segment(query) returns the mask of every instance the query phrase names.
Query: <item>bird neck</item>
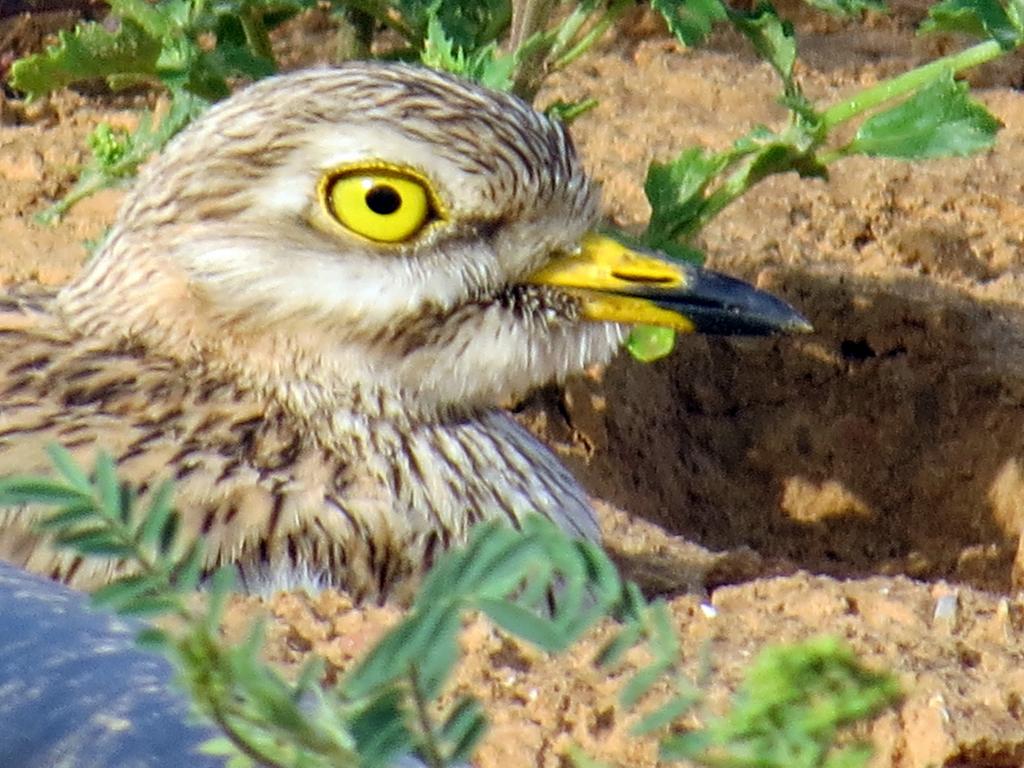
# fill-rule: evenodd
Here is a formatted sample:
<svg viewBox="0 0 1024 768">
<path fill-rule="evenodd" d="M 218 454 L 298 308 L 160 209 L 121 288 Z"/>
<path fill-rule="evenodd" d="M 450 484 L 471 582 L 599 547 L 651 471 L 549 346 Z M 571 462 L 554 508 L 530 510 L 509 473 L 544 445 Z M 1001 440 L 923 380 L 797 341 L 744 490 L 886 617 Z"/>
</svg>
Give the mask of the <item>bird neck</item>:
<svg viewBox="0 0 1024 768">
<path fill-rule="evenodd" d="M 100 252 L 77 278 L 57 295 L 56 309 L 74 333 L 92 347 L 141 349 L 148 355 L 172 360 L 190 375 L 232 381 L 237 386 L 283 408 L 305 422 L 318 422 L 333 413 L 360 414 L 399 422 L 426 423 L 470 417 L 473 410 L 438 405 L 407 396 L 368 361 L 365 348 L 345 347 L 329 332 L 298 316 L 290 322 L 265 323 L 258 317 L 226 314 L 196 292 L 186 275 L 158 255 L 139 248 L 125 254 L 115 238 L 113 245 Z"/>
</svg>

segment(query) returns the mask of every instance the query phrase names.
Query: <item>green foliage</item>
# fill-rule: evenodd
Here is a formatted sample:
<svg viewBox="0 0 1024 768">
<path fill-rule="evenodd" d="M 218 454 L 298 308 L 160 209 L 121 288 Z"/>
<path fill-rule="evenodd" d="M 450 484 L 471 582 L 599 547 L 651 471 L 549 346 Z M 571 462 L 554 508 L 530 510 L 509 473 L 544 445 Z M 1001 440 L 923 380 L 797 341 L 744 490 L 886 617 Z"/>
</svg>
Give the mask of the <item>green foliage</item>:
<svg viewBox="0 0 1024 768">
<path fill-rule="evenodd" d="M 1010 50 L 1020 45 L 1021 24 L 1017 4 L 1013 3 L 1006 9 L 991 0 L 942 0 L 929 9 L 929 15 L 921 27 L 922 33 L 943 32 L 953 32 L 966 34 L 982 39 L 995 39 L 1006 50 Z"/>
<path fill-rule="evenodd" d="M 429 20 L 420 61 L 426 66 L 441 70 L 454 72 L 496 90 L 510 90 L 513 84 L 516 57 L 512 54 L 499 54 L 495 41 L 474 50 L 458 44 L 449 36 L 440 18 L 435 16 Z"/>
<path fill-rule="evenodd" d="M 967 84 L 954 81 L 951 73 L 947 73 L 924 88 L 898 106 L 874 116 L 863 123 L 852 142 L 844 148 L 846 153 L 914 159 L 968 155 L 989 148 L 994 142 L 996 132 L 1002 125 L 980 104 L 967 98 Z"/>
<path fill-rule="evenodd" d="M 53 223 L 66 213 L 74 204 L 99 190 L 130 180 L 144 161 L 163 146 L 175 134 L 205 109 L 207 102 L 190 94 L 182 94 L 171 102 L 170 109 L 159 122 L 154 122 L 153 115 L 144 113 L 135 132 L 130 134 L 112 129 L 108 124 L 99 124 L 88 139 L 92 158 L 81 172 L 71 190 L 60 200 L 39 216 L 44 223 Z"/>
<path fill-rule="evenodd" d="M 780 19 L 770 4 L 762 3 L 752 12 L 706 10 L 718 0 L 704 0 L 697 4 L 655 3 L 668 18 L 674 13 L 683 21 L 670 26 L 679 39 L 688 44 L 702 40 L 723 12 L 779 76 L 783 88 L 778 101 L 790 111 L 786 126 L 777 131 L 760 125 L 722 151 L 712 152 L 697 148 L 686 149 L 671 163 L 651 163 L 644 189 L 651 207 L 651 217 L 641 239 L 648 245 L 681 258 L 693 258 L 692 239 L 729 204 L 769 175 L 794 172 L 803 177 L 825 177 L 829 164 L 850 155 L 886 156 L 914 160 L 965 155 L 990 147 L 1001 124 L 983 105 L 969 98 L 966 84 L 954 82 L 953 74 L 1018 48 L 1024 41 L 1022 0 L 1013 0 L 1005 7 L 995 0 L 944 0 L 933 8 L 921 31 L 961 31 L 983 38 L 987 41 L 917 68 L 851 96 L 823 110 L 808 100 L 793 75 L 797 52 L 791 26 Z M 646 360 L 652 358 L 651 349 L 671 350 L 666 331 L 656 335 L 646 328 L 632 334 L 628 346 Z M 863 120 L 853 140 L 839 147 L 831 144 L 836 128 L 859 118 Z M 866 6 L 846 3 L 847 12 Z"/>
<path fill-rule="evenodd" d="M 670 329 L 651 326 L 638 326 L 631 331 L 627 339 L 626 346 L 630 353 L 634 358 L 643 362 L 651 362 L 662 358 L 670 354 L 675 345 L 675 333 Z"/>
<path fill-rule="evenodd" d="M 725 5 L 719 0 L 651 0 L 652 7 L 660 13 L 666 21 L 670 32 L 686 45 L 693 46 L 703 43 L 717 23 L 724 21 L 728 18 L 728 12 Z"/>
<path fill-rule="evenodd" d="M 224 0 L 213 5 L 202 0 L 161 0 L 156 5 L 140 0 L 109 0 L 109 7 L 118 20 L 115 32 L 94 21 L 80 24 L 74 31 L 61 33 L 58 43 L 43 53 L 24 58 L 12 64 L 10 84 L 33 98 L 77 82 L 103 78 L 114 88 L 146 82 L 161 82 L 172 94 L 189 93 L 210 103 L 229 94 L 229 77 L 262 78 L 274 72 L 275 66 L 266 33 L 267 29 L 313 3 L 309 0 Z M 205 41 L 214 40 L 212 48 Z"/>
<path fill-rule="evenodd" d="M 16 61 L 11 68 L 10 85 L 33 99 L 73 84 L 102 78 L 114 89 L 148 83 L 162 85 L 170 94 L 171 108 L 158 125 L 148 113 L 133 134 L 118 139 L 121 149 L 115 158 L 97 149 L 97 133 L 92 137 L 93 158 L 82 171 L 72 191 L 42 216 L 44 220 L 54 221 L 78 200 L 133 176 L 141 163 L 207 107 L 230 92 L 229 81 L 238 77 L 263 78 L 276 70 L 266 30 L 304 8 L 313 6 L 313 0 L 225 0 L 214 4 L 201 0 L 160 0 L 156 5 L 142 0 L 109 0 L 110 10 L 119 19 L 114 32 L 95 22 L 84 22 L 71 32 L 60 32 L 57 44 L 40 53 Z"/>
<path fill-rule="evenodd" d="M 297 13 L 317 6 L 315 0 L 162 0 L 106 0 L 118 25 L 112 30 L 94 21 L 83 23 L 71 32 L 61 32 L 56 45 L 17 61 L 11 67 L 10 85 L 33 99 L 80 82 L 102 79 L 113 89 L 142 84 L 160 85 L 170 94 L 170 113 L 157 124 L 147 114 L 136 133 L 119 138 L 122 149 L 116 161 L 95 152 L 70 193 L 42 216 L 54 221 L 81 198 L 133 176 L 140 164 L 210 104 L 228 95 L 233 79 L 262 79 L 278 70 L 268 32 Z M 358 43 L 347 54 L 369 55 L 376 32 L 388 29 L 404 42 L 390 56 L 412 60 L 532 99 L 545 76 L 567 65 L 591 46 L 631 4 L 626 0 L 589 1 L 576 4 L 562 23 L 554 16 L 558 2 L 535 2 L 514 30 L 511 0 L 489 0 L 485 2 L 426 0 L 330 0 L 336 17 L 356 29 Z M 590 107 L 591 101 L 556 106 L 555 113 L 569 119 Z"/>
<path fill-rule="evenodd" d="M 886 4 L 881 0 L 807 0 L 808 4 L 825 12 L 841 16 L 854 16 L 862 14 L 866 11 L 883 12 L 887 10 Z"/>
<path fill-rule="evenodd" d="M 648 603 L 634 584 L 622 581 L 613 563 L 597 545 L 570 539 L 546 518 L 527 518 L 519 531 L 497 521 L 476 525 L 465 545 L 443 554 L 426 578 L 410 611 L 333 690 L 320 687 L 321 663 L 309 663 L 291 684 L 259 659 L 263 630 L 255 626 L 244 643 L 231 648 L 220 639 L 219 627 L 235 576 L 230 567 L 204 577 L 202 543 L 181 536 L 169 484 L 159 485 L 143 508 L 134 489 L 118 480 L 112 458 L 100 452 L 91 474 L 83 471 L 63 448 L 50 449 L 57 477 L 11 477 L 0 480 L 0 506 L 53 506 L 37 525 L 58 544 L 85 556 L 117 559 L 127 575 L 94 593 L 94 604 L 132 615 L 165 615 L 177 620 L 143 630 L 138 641 L 169 656 L 197 711 L 220 727 L 224 735 L 205 744 L 205 753 L 224 756 L 231 767 L 278 766 L 384 768 L 402 754 L 416 753 L 430 766 L 439 768 L 470 759 L 487 725 L 478 701 L 463 696 L 437 722 L 437 701 L 460 658 L 458 635 L 466 612 L 479 611 L 501 629 L 550 653 L 563 653 L 600 621 L 614 617 L 618 627 L 593 660 L 600 669 L 614 669 L 631 649 L 644 646 L 649 662 L 629 676 L 619 696 L 623 708 L 634 709 L 667 681 L 670 694 L 643 716 L 634 731 L 639 734 L 662 731 L 700 703 L 699 691 L 678 673 L 681 647 L 665 603 Z M 841 765 L 837 762 L 778 762 L 782 755 L 828 755 L 838 728 L 877 713 L 898 694 L 891 678 L 864 670 L 848 652 L 828 640 L 766 652 L 752 670 L 729 717 L 711 720 L 708 727 L 663 739 L 665 757 L 688 757 L 706 765 Z M 205 604 L 197 608 L 193 593 L 202 580 L 208 589 Z M 857 757 L 870 751 L 860 748 L 836 754 Z M 591 764 L 580 754 L 577 765 Z"/>
<path fill-rule="evenodd" d="M 81 81 L 100 78 L 115 78 L 124 83 L 155 73 L 161 49 L 159 41 L 149 37 L 141 27 L 128 18 L 121 21 L 118 32 L 110 32 L 100 24 L 92 23 L 82 24 L 74 32 L 60 31 L 57 44 L 43 53 L 18 60 L 12 65 L 10 82 L 13 87 L 34 98 Z"/>
<path fill-rule="evenodd" d="M 824 637 L 796 645 L 771 647 L 762 651 L 747 674 L 726 716 L 711 718 L 703 728 L 671 736 L 662 743 L 662 756 L 667 759 L 690 759 L 704 765 L 725 768 L 848 768 L 867 764 L 871 748 L 862 742 L 836 749 L 835 742 L 840 728 L 874 716 L 900 698 L 899 686 L 892 676 L 867 669 L 836 639 Z"/>
</svg>

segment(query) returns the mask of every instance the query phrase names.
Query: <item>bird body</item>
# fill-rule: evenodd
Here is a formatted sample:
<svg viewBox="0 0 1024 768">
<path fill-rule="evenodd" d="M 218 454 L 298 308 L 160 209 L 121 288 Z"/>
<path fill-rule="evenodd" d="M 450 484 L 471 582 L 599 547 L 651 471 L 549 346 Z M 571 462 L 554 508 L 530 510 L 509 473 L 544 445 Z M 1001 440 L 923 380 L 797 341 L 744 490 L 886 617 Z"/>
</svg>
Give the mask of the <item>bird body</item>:
<svg viewBox="0 0 1024 768">
<path fill-rule="evenodd" d="M 175 480 L 176 504 L 185 529 L 203 536 L 212 568 L 227 562 L 239 563 L 246 588 L 262 592 L 294 586 L 344 586 L 360 599 L 403 598 L 437 553 L 462 537 L 469 525 L 488 515 L 504 515 L 511 522 L 530 512 L 545 514 L 579 536 L 596 539 L 598 534 L 585 493 L 552 454 L 504 412 L 490 409 L 476 416 L 437 421 L 412 420 L 399 401 L 385 392 L 347 393 L 348 407 L 321 411 L 294 394 L 271 393 L 228 372 L 155 355 L 144 347 L 110 346 L 70 333 L 59 319 L 55 297 L 0 301 L 0 398 L 0 466 L 43 475 L 49 469 L 45 446 L 60 442 L 84 465 L 91 464 L 98 446 L 113 454 L 121 477 L 147 494 L 161 478 Z M 107 582 L 119 571 L 114 561 L 79 557 L 44 546 L 31 530 L 32 517 L 25 509 L 0 510 L 0 557 L 79 587 L 88 588 Z"/>
<path fill-rule="evenodd" d="M 251 591 L 298 585 L 344 587 L 361 599 L 405 598 L 433 557 L 479 519 L 542 513 L 576 536 L 595 540 L 600 536 L 585 493 L 553 455 L 495 404 L 611 359 L 634 320 L 687 330 L 744 331 L 800 330 L 807 325 L 789 306 L 738 281 L 628 248 L 590 232 L 598 221 L 598 193 L 585 174 L 563 127 L 517 100 L 441 74 L 397 64 L 356 63 L 263 80 L 211 109 L 146 166 L 101 248 L 77 279 L 55 295 L 12 294 L 0 301 L 0 474 L 45 471 L 45 445 L 58 441 L 87 463 L 98 447 L 112 453 L 122 479 L 150 490 L 163 478 L 175 479 L 176 505 L 187 531 L 204 539 L 209 568 L 235 562 Z M 33 509 L 0 511 L 0 557 L 85 588 L 119 574 L 122 564 L 59 554 L 32 531 Z"/>
</svg>

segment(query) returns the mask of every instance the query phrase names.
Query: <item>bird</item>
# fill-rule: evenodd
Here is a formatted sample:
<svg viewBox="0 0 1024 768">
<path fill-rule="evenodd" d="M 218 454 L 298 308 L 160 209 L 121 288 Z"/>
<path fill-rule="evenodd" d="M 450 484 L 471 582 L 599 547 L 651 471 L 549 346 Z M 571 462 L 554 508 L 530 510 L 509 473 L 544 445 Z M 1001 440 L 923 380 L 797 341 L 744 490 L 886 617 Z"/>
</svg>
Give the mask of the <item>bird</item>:
<svg viewBox="0 0 1024 768">
<path fill-rule="evenodd" d="M 249 85 L 199 116 L 142 169 L 105 239 L 77 277 L 56 292 L 13 287 L 0 297 L 0 476 L 48 471 L 47 446 L 57 442 L 87 465 L 101 448 L 113 457 L 119 475 L 144 497 L 169 477 L 183 532 L 204 542 L 206 572 L 233 563 L 247 592 L 338 587 L 360 601 L 408 601 L 426 568 L 481 519 L 503 519 L 516 526 L 527 514 L 545 515 L 572 536 L 597 542 L 601 535 L 587 493 L 551 452 L 499 406 L 540 387 L 610 361 L 636 322 L 686 332 L 765 334 L 808 331 L 810 325 L 792 306 L 744 282 L 634 246 L 602 231 L 599 187 L 587 174 L 565 127 L 519 99 L 440 72 L 401 63 L 352 62 L 282 74 Z M 0 510 L 0 559 L 85 590 L 122 576 L 127 565 L 115 559 L 84 558 L 56 548 L 34 528 L 36 508 Z"/>
</svg>

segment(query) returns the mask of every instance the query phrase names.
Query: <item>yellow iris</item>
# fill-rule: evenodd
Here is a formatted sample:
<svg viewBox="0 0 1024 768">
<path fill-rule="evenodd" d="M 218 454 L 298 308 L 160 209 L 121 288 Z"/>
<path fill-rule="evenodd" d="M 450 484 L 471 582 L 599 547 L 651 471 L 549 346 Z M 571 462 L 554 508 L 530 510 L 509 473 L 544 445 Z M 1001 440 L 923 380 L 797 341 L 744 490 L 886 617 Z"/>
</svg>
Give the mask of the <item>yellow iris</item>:
<svg viewBox="0 0 1024 768">
<path fill-rule="evenodd" d="M 356 234 L 376 242 L 395 243 L 406 241 L 418 233 L 433 218 L 432 201 L 425 182 L 412 174 L 390 169 L 357 169 L 337 175 L 326 185 L 326 202 L 330 211 L 338 222 Z"/>
</svg>

